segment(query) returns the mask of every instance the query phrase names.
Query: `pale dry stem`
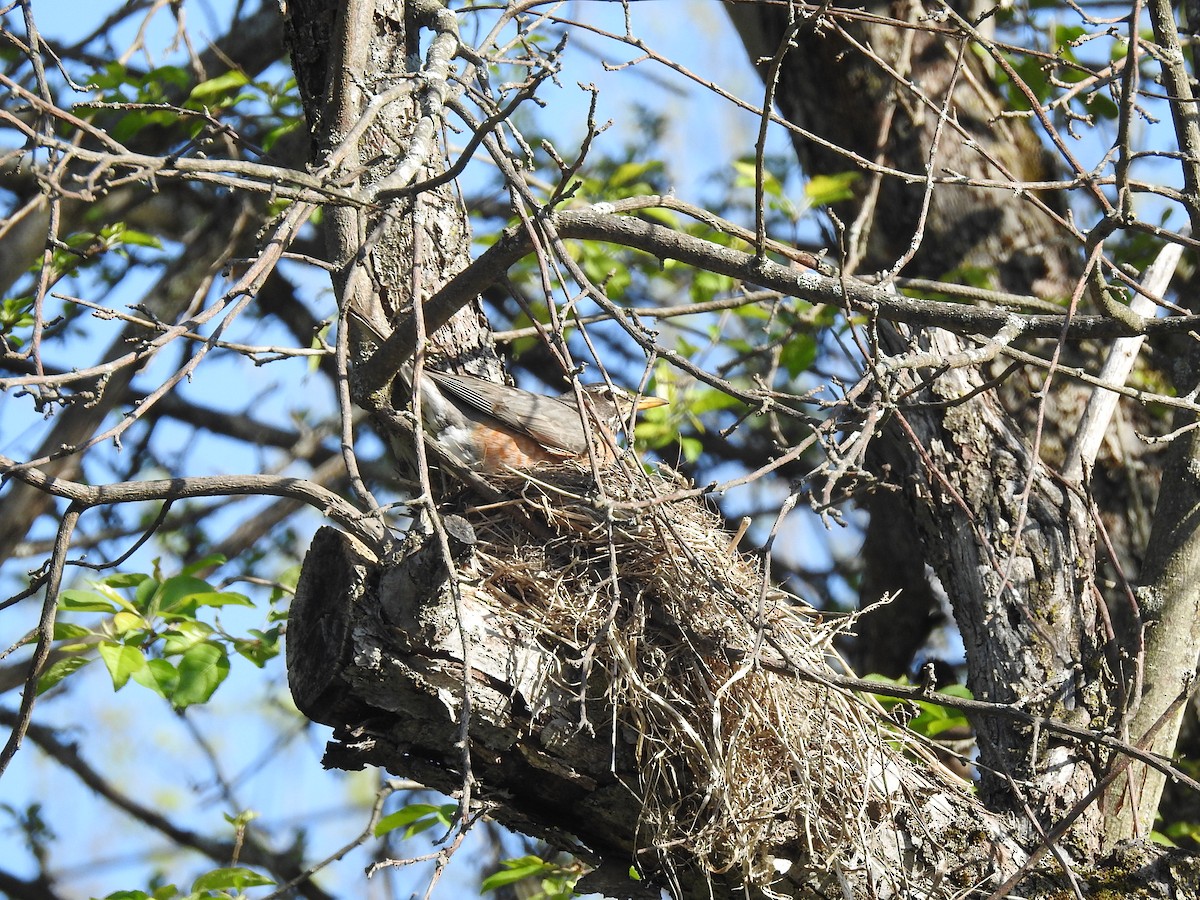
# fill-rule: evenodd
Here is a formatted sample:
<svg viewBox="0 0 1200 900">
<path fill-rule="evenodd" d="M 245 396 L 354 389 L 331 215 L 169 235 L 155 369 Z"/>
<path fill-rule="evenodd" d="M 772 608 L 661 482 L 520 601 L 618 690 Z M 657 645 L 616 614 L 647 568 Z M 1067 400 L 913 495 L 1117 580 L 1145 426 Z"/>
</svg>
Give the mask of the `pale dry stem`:
<svg viewBox="0 0 1200 900">
<path fill-rule="evenodd" d="M 695 499 L 679 499 L 678 482 L 664 476 L 606 470 L 605 495 L 611 506 L 598 507 L 588 471 L 566 467 L 514 481 L 521 502 L 562 536 L 548 543 L 523 531 L 509 509 L 476 510 L 473 522 L 479 542 L 471 576 L 483 579 L 494 594 L 512 599 L 509 608 L 576 665 L 563 679 L 587 685 L 589 699 L 602 689 L 619 743 L 636 748 L 637 780 L 626 783 L 643 804 L 641 830 L 667 866 L 688 858 L 710 873 L 737 871 L 745 882 L 770 895 L 770 885 L 795 864 L 818 869 L 874 829 L 888 789 L 870 776 L 904 738 L 865 701 L 844 691 L 781 674 L 790 665 L 827 670 L 836 627 L 794 596 L 769 588 L 761 613 L 762 575 L 757 559 L 731 550 L 717 517 Z M 622 514 L 621 501 L 654 499 L 658 495 L 672 502 L 637 504 L 637 514 Z M 778 857 L 783 845 L 800 848 L 801 860 Z"/>
</svg>

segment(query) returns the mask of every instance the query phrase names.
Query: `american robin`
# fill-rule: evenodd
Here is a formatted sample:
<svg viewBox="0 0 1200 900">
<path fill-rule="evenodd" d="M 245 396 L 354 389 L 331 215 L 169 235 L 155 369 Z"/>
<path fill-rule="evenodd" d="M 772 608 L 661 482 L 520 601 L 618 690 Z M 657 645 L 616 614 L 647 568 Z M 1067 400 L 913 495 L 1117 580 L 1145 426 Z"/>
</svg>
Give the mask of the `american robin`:
<svg viewBox="0 0 1200 900">
<path fill-rule="evenodd" d="M 422 413 L 425 425 L 440 446 L 470 468 L 486 474 L 497 474 L 512 470 L 529 470 L 545 464 L 588 459 L 589 440 L 574 391 L 555 398 L 469 376 L 425 370 L 422 382 Z M 591 446 L 600 462 L 612 461 L 611 445 L 623 423 L 628 423 L 633 412 L 664 405 L 667 401 L 654 397 L 640 397 L 602 383 L 581 388 L 595 416 L 591 421 Z"/>
</svg>

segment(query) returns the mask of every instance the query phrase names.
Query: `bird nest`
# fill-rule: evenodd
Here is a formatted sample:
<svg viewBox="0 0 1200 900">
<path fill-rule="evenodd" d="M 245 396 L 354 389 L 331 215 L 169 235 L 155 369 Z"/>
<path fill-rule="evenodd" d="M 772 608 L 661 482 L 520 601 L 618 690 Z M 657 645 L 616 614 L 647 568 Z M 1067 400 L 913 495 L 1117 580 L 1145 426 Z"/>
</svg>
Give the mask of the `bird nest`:
<svg viewBox="0 0 1200 900">
<path fill-rule="evenodd" d="M 592 699 L 600 689 L 617 738 L 634 749 L 636 777 L 626 784 L 642 802 L 641 833 L 668 866 L 690 857 L 706 872 L 730 874 L 768 894 L 782 875 L 818 870 L 849 848 L 863 848 L 871 800 L 870 774 L 886 769 L 884 740 L 897 741 L 866 701 L 811 679 L 811 672 L 828 672 L 836 628 L 802 602 L 770 585 L 759 560 L 737 550 L 717 517 L 671 476 L 613 467 L 598 491 L 589 471 L 560 466 L 507 485 L 524 515 L 549 526 L 550 537 L 535 536 L 506 503 L 477 509 L 470 515 L 477 537 L 476 575 L 567 661 L 562 675 Z M 595 704 L 580 704 L 583 722 Z"/>
</svg>

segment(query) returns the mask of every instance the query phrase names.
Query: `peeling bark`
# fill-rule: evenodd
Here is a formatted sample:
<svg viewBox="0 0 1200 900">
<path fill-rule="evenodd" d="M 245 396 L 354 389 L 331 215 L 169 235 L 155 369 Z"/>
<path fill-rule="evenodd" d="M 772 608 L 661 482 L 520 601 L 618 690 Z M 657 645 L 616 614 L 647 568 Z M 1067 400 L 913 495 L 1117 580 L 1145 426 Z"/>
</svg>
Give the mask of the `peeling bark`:
<svg viewBox="0 0 1200 900">
<path fill-rule="evenodd" d="M 923 390 L 917 378 L 901 384 L 918 390 L 900 409 L 890 431 L 893 445 L 919 457 L 902 469 L 928 553 L 951 600 L 971 665 L 968 684 L 977 698 L 1022 706 L 1045 716 L 1099 729 L 1110 724 L 1101 618 L 1093 588 L 1094 536 L 1086 501 L 1032 458 L 1027 441 L 990 395 L 979 395 L 969 402 L 955 403 L 978 387 L 981 379 L 971 368 L 947 370 Z M 980 749 L 981 792 L 990 809 L 1007 809 L 1017 817 L 1027 802 L 1055 822 L 1094 787 L 1102 763 L 1087 750 L 993 718 L 975 721 Z M 1077 843 L 1091 854 L 1098 852 L 1102 811 L 1093 805 L 1073 828 Z M 932 331 L 924 339 L 935 354 L 954 354 L 962 349 L 957 337 Z"/>
</svg>

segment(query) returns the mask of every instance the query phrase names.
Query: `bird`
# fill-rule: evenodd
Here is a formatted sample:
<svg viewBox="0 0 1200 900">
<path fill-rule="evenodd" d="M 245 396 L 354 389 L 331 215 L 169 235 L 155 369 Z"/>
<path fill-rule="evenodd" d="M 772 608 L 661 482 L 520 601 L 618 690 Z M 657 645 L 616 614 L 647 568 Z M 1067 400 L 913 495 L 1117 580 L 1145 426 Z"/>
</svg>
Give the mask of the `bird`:
<svg viewBox="0 0 1200 900">
<path fill-rule="evenodd" d="M 580 386 L 590 410 L 590 440 L 574 390 L 555 398 L 476 377 L 425 369 L 421 381 L 422 416 L 426 430 L 439 446 L 462 464 L 478 472 L 491 475 L 530 470 L 546 465 L 586 461 L 591 450 L 600 464 L 611 462 L 617 433 L 635 412 L 665 405 L 667 401 L 657 397 L 636 395 L 606 383 Z"/>
</svg>

